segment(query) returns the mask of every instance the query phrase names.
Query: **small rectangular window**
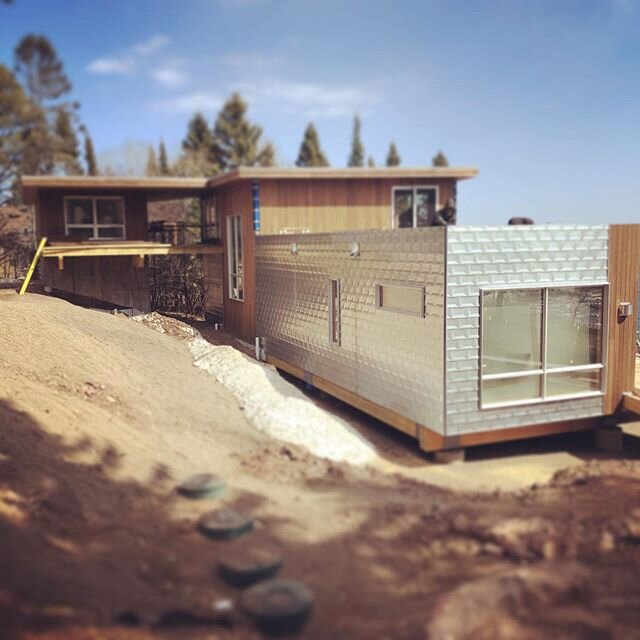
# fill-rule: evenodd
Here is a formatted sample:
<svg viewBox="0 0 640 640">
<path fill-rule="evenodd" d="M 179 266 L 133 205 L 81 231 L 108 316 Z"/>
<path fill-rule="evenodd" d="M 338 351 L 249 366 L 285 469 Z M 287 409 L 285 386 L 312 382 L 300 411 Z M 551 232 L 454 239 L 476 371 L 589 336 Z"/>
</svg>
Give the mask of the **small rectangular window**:
<svg viewBox="0 0 640 640">
<path fill-rule="evenodd" d="M 329 341 L 340 346 L 341 341 L 340 328 L 340 281 L 337 279 L 330 279 L 328 282 L 328 302 L 329 324 Z"/>
<path fill-rule="evenodd" d="M 392 187 L 392 228 L 411 228 L 432 226 L 435 220 L 439 194 L 437 186 L 411 187 Z"/>
<path fill-rule="evenodd" d="M 425 287 L 405 285 L 388 285 L 378 284 L 376 287 L 376 306 L 380 309 L 424 317 L 425 313 Z"/>
<path fill-rule="evenodd" d="M 125 227 L 125 220 L 124 199 L 120 197 L 72 197 L 65 197 L 65 223 L 66 235 L 84 239 L 122 239 L 126 238 Z"/>
<path fill-rule="evenodd" d="M 228 278 L 229 298 L 238 301 L 244 301 L 243 265 L 242 228 L 242 219 L 240 215 L 234 215 L 227 218 L 227 243 L 228 265 Z"/>
</svg>

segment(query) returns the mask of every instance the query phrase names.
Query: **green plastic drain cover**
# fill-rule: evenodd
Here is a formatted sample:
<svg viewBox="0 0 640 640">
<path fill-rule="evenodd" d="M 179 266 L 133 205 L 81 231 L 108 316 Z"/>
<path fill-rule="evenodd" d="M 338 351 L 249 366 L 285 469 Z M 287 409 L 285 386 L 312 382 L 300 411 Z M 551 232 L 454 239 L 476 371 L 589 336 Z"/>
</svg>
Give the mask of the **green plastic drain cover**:
<svg viewBox="0 0 640 640">
<path fill-rule="evenodd" d="M 177 489 L 180 494 L 186 497 L 194 499 L 209 498 L 220 496 L 224 492 L 225 486 L 224 480 L 218 476 L 208 473 L 201 473 L 188 478 L 178 485 Z"/>
<path fill-rule="evenodd" d="M 229 550 L 219 562 L 219 573 L 226 582 L 232 586 L 242 588 L 249 586 L 259 581 L 274 577 L 282 566 L 283 559 L 276 549 L 266 546 L 253 546 L 243 545 L 243 547 L 236 550 Z"/>
<path fill-rule="evenodd" d="M 233 539 L 249 531 L 253 528 L 253 521 L 250 517 L 227 508 L 223 508 L 205 513 L 199 520 L 198 525 L 201 532 L 207 536 L 214 539 Z"/>
<path fill-rule="evenodd" d="M 244 592 L 242 598 L 242 606 L 264 632 L 273 633 L 293 632 L 298 630 L 305 624 L 309 617 L 313 606 L 313 596 L 309 589 L 301 583 L 291 580 L 272 579 L 255 585 Z"/>
</svg>

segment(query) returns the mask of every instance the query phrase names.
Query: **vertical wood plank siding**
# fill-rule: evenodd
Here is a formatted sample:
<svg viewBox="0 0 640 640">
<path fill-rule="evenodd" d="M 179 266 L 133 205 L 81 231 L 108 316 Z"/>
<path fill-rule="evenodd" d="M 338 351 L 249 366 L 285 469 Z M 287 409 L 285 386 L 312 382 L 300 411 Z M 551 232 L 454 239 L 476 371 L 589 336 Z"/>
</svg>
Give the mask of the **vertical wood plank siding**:
<svg viewBox="0 0 640 640">
<path fill-rule="evenodd" d="M 637 304 L 640 266 L 640 225 L 611 225 L 609 239 L 609 279 L 610 283 L 609 328 L 607 366 L 607 378 L 605 402 L 605 414 L 611 414 L 621 407 L 622 393 L 633 390 L 635 371 L 635 345 Z M 618 318 L 618 306 L 619 302 L 631 302 L 633 306 L 633 315 L 621 321 Z"/>
</svg>

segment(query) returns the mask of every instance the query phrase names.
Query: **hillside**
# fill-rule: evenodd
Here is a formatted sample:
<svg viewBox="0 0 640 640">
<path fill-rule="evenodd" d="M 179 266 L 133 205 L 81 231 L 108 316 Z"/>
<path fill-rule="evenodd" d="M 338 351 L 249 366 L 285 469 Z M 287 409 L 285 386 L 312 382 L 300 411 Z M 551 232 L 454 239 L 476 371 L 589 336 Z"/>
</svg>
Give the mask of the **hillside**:
<svg viewBox="0 0 640 640">
<path fill-rule="evenodd" d="M 216 577 L 217 561 L 232 549 L 262 546 L 278 549 L 284 556 L 283 576 L 305 582 L 315 594 L 314 612 L 304 639 L 454 639 L 632 638 L 640 622 L 637 576 L 640 565 L 640 463 L 634 448 L 626 459 L 594 459 L 557 474 L 550 483 L 512 492 L 455 492 L 414 479 L 381 472 L 375 465 L 359 468 L 313 456 L 303 448 L 274 439 L 253 427 L 241 406 L 213 377 L 195 366 L 175 321 L 167 321 L 165 335 L 126 318 L 77 307 L 51 297 L 0 292 L 0 628 L 6 637 L 53 638 L 261 638 L 238 606 L 239 593 Z M 255 517 L 255 531 L 233 542 L 207 540 L 194 529 L 197 517 L 217 504 L 233 507 Z M 187 501 L 176 494 L 175 485 L 188 475 L 208 471 L 222 475 L 229 489 L 216 503 Z M 234 613 L 224 626 L 210 621 L 215 601 L 224 598 L 233 601 Z M 181 626 L 167 613 L 181 611 Z"/>
</svg>

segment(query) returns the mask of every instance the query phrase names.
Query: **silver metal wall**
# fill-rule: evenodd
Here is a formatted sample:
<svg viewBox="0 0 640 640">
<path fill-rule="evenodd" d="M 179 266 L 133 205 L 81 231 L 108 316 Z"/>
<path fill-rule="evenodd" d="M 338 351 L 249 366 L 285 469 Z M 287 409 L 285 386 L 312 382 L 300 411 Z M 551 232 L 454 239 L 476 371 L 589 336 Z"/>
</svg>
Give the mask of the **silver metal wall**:
<svg viewBox="0 0 640 640">
<path fill-rule="evenodd" d="M 267 352 L 441 433 L 444 429 L 444 349 L 445 229 L 429 228 L 270 236 L 257 236 L 256 242 L 257 336 L 266 338 Z M 419 285 L 426 288 L 426 314 L 424 318 L 376 308 L 376 284 Z M 341 345 L 332 344 L 329 337 L 328 278 L 339 278 L 341 290 Z M 350 257 L 350 251 L 354 241 L 359 243 L 360 256 Z M 291 254 L 294 242 L 297 247 L 297 255 Z"/>
<path fill-rule="evenodd" d="M 559 401 L 500 409 L 479 409 L 479 353 L 480 319 L 479 299 L 481 287 L 514 287 L 534 284 L 607 283 L 608 226 L 576 226 L 534 225 L 530 226 L 478 227 L 448 227 L 447 243 L 446 394 L 446 435 L 452 435 L 603 415 L 603 399 L 599 397 Z"/>
</svg>

